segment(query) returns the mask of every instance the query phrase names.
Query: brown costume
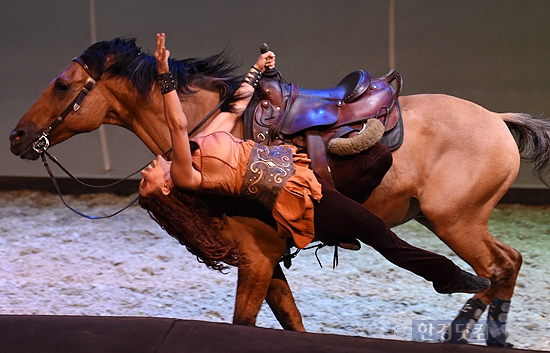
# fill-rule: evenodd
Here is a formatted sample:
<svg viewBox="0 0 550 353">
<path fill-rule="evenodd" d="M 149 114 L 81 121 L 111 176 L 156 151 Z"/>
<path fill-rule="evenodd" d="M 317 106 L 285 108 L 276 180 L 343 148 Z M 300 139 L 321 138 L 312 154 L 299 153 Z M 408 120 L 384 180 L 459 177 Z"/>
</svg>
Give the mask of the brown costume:
<svg viewBox="0 0 550 353">
<path fill-rule="evenodd" d="M 261 146 L 250 140 L 244 140 L 238 139 L 226 132 L 217 132 L 191 140 L 200 147 L 193 153 L 193 165 L 202 175 L 201 192 L 215 193 L 229 195 L 240 195 L 253 197 L 272 209 L 272 213 L 278 225 L 279 235 L 284 236 L 290 233 L 296 245 L 302 249 L 314 239 L 314 227 L 313 202 L 322 199 L 321 186 L 308 166 L 309 160 L 305 154 L 295 154 L 295 147 L 285 146 L 269 147 Z M 274 197 L 262 198 L 255 194 L 256 186 L 270 184 L 277 193 Z M 288 154 L 292 161 L 285 159 Z M 251 159 L 252 155 L 259 156 Z"/>
</svg>

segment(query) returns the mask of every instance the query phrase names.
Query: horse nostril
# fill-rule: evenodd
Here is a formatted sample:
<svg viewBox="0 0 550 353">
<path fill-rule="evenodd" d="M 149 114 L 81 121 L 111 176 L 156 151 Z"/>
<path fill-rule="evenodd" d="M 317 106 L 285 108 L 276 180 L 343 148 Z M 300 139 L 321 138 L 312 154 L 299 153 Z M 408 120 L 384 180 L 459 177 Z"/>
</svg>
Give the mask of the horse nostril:
<svg viewBox="0 0 550 353">
<path fill-rule="evenodd" d="M 12 143 L 13 144 L 19 142 L 26 134 L 27 133 L 23 130 L 16 130 L 12 131 L 9 137 L 9 138 Z"/>
</svg>

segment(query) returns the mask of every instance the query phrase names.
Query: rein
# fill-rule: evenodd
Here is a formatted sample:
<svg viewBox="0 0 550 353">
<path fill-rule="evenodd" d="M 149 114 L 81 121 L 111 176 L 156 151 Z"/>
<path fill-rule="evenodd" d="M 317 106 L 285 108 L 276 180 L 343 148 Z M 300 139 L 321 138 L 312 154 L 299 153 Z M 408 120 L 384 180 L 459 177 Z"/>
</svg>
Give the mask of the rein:
<svg viewBox="0 0 550 353">
<path fill-rule="evenodd" d="M 48 173 L 61 200 L 66 207 L 75 213 L 79 215 L 88 219 L 103 219 L 112 217 L 120 213 L 128 208 L 134 204 L 138 200 L 139 196 L 132 200 L 128 205 L 117 211 L 109 215 L 105 216 L 91 216 L 83 213 L 75 209 L 68 204 L 64 198 L 62 194 L 56 179 L 52 172 L 50 168 L 47 160 L 46 155 L 66 172 L 73 179 L 78 181 L 82 184 L 91 187 L 100 188 L 110 186 L 108 185 L 104 186 L 98 186 L 86 184 L 80 181 L 73 176 L 64 169 L 57 161 L 55 157 L 45 151 L 39 155 L 41 155 L 42 161 Z M 129 176 L 124 179 L 118 181 L 110 185 L 115 185 L 119 182 L 128 178 Z"/>
<path fill-rule="evenodd" d="M 103 219 L 110 218 L 122 212 L 135 204 L 139 200 L 139 195 L 127 205 L 115 212 L 111 214 L 103 216 L 91 216 L 77 210 L 69 205 L 64 198 L 57 181 L 48 163 L 48 158 L 52 161 L 64 172 L 72 179 L 84 186 L 97 189 L 110 187 L 118 184 L 128 179 L 142 170 L 147 167 L 148 163 L 137 171 L 119 180 L 109 184 L 101 185 L 95 185 L 86 183 L 77 178 L 64 167 L 60 163 L 55 156 L 51 155 L 47 150 L 50 143 L 48 139 L 49 134 L 62 123 L 71 112 L 75 112 L 79 110 L 88 94 L 94 89 L 100 77 L 93 72 L 84 62 L 80 57 L 76 57 L 71 60 L 77 62 L 86 72 L 90 76 L 86 81 L 85 85 L 76 97 L 31 146 L 40 155 L 43 164 L 63 204 L 70 210 L 76 214 L 88 219 Z M 291 254 L 290 247 L 280 260 L 287 268 L 291 268 L 291 261 L 303 250 L 315 249 L 315 255 L 320 267 L 323 267 L 318 256 L 318 251 L 327 245 L 322 243 L 301 249 L 299 249 Z M 189 137 L 196 133 L 221 107 L 232 94 L 228 93 L 217 104 L 188 134 Z M 338 247 L 336 244 L 333 262 L 333 269 L 338 265 Z M 161 155 L 165 157 L 173 150 L 170 148 Z"/>
<path fill-rule="evenodd" d="M 80 57 L 76 57 L 71 60 L 79 63 L 89 76 L 83 88 L 75 98 L 55 120 L 42 134 L 37 140 L 33 142 L 32 147 L 41 157 L 44 166 L 49 175 L 60 198 L 65 206 L 76 214 L 89 219 L 103 219 L 112 217 L 120 213 L 130 207 L 139 200 L 139 195 L 126 206 L 119 210 L 109 215 L 103 216 L 91 216 L 83 213 L 73 208 L 65 201 L 53 172 L 49 166 L 47 157 L 72 179 L 84 186 L 92 188 L 106 188 L 116 185 L 125 180 L 138 173 L 149 165 L 149 163 L 135 172 L 119 180 L 109 184 L 101 185 L 95 185 L 86 183 L 77 178 L 61 165 L 55 156 L 51 155 L 47 150 L 50 143 L 48 139 L 49 134 L 58 126 L 59 126 L 70 113 L 78 111 L 89 93 L 96 85 L 99 79 L 83 61 Z M 219 102 L 187 135 L 191 136 L 208 121 L 223 104 L 229 98 L 230 94 L 226 94 Z M 164 157 L 173 150 L 172 149 L 171 147 L 161 155 Z"/>
</svg>

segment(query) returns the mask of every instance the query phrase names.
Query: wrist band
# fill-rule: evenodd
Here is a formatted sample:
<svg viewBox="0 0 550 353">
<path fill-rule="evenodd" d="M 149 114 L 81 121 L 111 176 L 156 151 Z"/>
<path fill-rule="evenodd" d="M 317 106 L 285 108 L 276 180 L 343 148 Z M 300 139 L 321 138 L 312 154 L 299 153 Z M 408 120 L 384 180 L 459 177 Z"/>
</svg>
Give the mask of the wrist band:
<svg viewBox="0 0 550 353">
<path fill-rule="evenodd" d="M 166 73 L 157 75 L 158 83 L 159 81 L 160 89 L 162 94 L 166 94 L 170 92 L 175 90 L 175 82 L 170 71 Z"/>
<path fill-rule="evenodd" d="M 247 74 L 244 79 L 244 83 L 245 82 L 249 84 L 253 87 L 256 88 L 262 76 L 262 72 L 258 69 L 253 66 L 252 66 Z"/>
</svg>

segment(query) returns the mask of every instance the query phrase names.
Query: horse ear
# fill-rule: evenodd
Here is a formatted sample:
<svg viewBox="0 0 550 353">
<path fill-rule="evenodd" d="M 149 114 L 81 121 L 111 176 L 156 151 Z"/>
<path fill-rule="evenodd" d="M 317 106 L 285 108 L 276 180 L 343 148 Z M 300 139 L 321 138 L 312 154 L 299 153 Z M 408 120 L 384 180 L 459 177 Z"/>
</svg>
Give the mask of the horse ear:
<svg viewBox="0 0 550 353">
<path fill-rule="evenodd" d="M 105 69 L 106 68 L 110 67 L 116 60 L 116 59 L 115 55 L 111 54 L 110 54 L 106 56 L 104 67 L 105 65 Z"/>
</svg>

